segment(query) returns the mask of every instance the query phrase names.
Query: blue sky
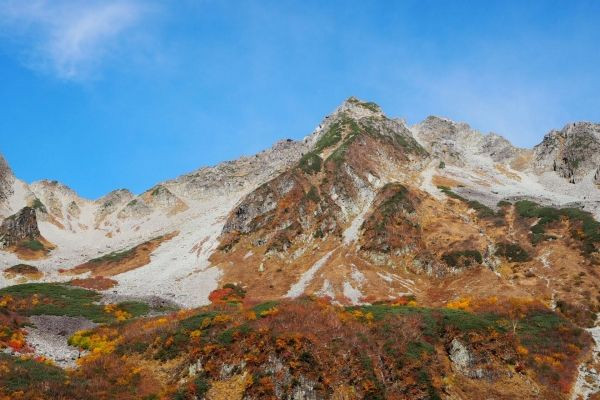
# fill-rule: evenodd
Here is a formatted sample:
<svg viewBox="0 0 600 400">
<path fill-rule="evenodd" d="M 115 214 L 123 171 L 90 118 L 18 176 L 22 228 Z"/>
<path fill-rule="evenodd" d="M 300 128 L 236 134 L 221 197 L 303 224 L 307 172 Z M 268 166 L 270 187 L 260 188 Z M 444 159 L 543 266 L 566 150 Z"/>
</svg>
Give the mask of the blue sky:
<svg viewBox="0 0 600 400">
<path fill-rule="evenodd" d="M 300 138 L 311 132 L 320 120 L 351 94 L 379 103 L 388 115 L 406 118 L 411 125 L 432 114 L 466 122 L 483 132 L 499 132 L 519 146 L 533 147 L 547 131 L 577 120 L 600 121 L 600 2 L 596 1 L 310 1 L 140 1 L 0 0 L 0 152 L 6 157 L 17 176 L 29 182 L 44 178 L 60 180 L 90 199 L 122 186 L 139 193 L 156 183 L 206 165 L 254 153 L 283 138 Z"/>
</svg>

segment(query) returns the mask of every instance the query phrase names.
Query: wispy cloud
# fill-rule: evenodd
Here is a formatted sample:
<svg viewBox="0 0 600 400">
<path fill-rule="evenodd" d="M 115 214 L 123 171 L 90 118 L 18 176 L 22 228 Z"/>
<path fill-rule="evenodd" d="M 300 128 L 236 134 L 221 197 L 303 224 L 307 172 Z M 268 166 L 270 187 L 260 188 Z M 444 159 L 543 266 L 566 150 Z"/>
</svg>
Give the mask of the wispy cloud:
<svg viewBox="0 0 600 400">
<path fill-rule="evenodd" d="M 4 37 L 18 44 L 24 63 L 31 68 L 54 74 L 59 78 L 67 80 L 78 80 L 87 79 L 95 75 L 98 69 L 106 58 L 117 52 L 126 41 L 131 31 L 139 28 L 149 9 L 137 0 L 92 1 L 42 0 L 0 0 L 0 29 Z"/>
</svg>

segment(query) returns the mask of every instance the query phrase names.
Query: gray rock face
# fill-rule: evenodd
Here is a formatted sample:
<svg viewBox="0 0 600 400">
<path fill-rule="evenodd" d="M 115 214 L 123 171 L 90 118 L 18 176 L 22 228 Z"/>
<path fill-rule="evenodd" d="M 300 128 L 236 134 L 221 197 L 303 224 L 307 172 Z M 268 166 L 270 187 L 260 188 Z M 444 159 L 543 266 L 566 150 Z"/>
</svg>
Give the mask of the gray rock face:
<svg viewBox="0 0 600 400">
<path fill-rule="evenodd" d="M 140 218 L 146 215 L 149 215 L 152 211 L 151 207 L 149 207 L 143 199 L 139 198 L 135 198 L 128 203 L 118 214 L 117 216 L 122 219 L 127 218 Z"/>
<path fill-rule="evenodd" d="M 562 130 L 549 132 L 540 144 L 534 147 L 534 166 L 538 172 L 552 171 L 573 183 L 580 181 L 586 175 L 593 173 L 596 183 L 600 182 L 600 125 L 587 122 L 580 122 L 566 125 Z"/>
<path fill-rule="evenodd" d="M 80 201 L 79 197 L 75 191 L 60 182 L 53 180 L 43 180 L 32 183 L 29 187 L 30 189 L 46 208 L 48 213 L 59 219 L 63 219 L 65 216 L 64 214 L 69 212 L 68 208 L 70 203 L 74 201 L 77 206 L 77 202 Z"/>
<path fill-rule="evenodd" d="M 148 191 L 149 195 L 149 200 L 147 201 L 151 206 L 163 209 L 171 208 L 177 205 L 181 200 L 176 197 L 169 189 L 162 185 L 157 185 Z"/>
<path fill-rule="evenodd" d="M 278 356 L 271 355 L 269 358 L 269 362 L 265 368 L 265 373 L 275 375 L 279 377 L 275 383 L 275 396 L 277 399 L 296 400 L 320 400 L 322 397 L 318 395 L 316 388 L 316 382 L 314 382 L 301 375 L 297 378 L 293 377 L 288 367 L 284 365 Z M 293 386 L 290 394 L 289 388 Z"/>
<path fill-rule="evenodd" d="M 0 154 L 0 203 L 6 201 L 11 193 L 11 184 L 14 179 L 12 172 L 8 164 L 4 158 Z"/>
<path fill-rule="evenodd" d="M 247 233 L 260 227 L 261 222 L 264 223 L 267 221 L 256 221 L 258 217 L 265 215 L 276 208 L 278 198 L 286 192 L 277 189 L 284 189 L 288 184 L 295 185 L 293 177 L 287 174 L 284 174 L 274 180 L 263 185 L 248 195 L 243 201 L 233 212 L 230 218 L 224 226 L 223 233 L 236 232 Z"/>
<path fill-rule="evenodd" d="M 452 362 L 455 369 L 461 373 L 472 378 L 480 379 L 484 377 L 484 371 L 480 368 L 474 368 L 475 360 L 465 344 L 456 338 L 451 341 L 449 352 L 449 357 Z"/>
<path fill-rule="evenodd" d="M 308 146 L 306 141 L 296 141 L 288 139 L 278 142 L 271 148 L 249 157 L 241 157 L 237 160 L 224 162 L 212 167 L 206 167 L 172 180 L 164 182 L 163 186 L 167 188 L 176 196 L 183 199 L 191 199 L 200 200 L 214 196 L 233 193 L 249 188 L 273 178 L 296 163 L 307 150 Z"/>
<path fill-rule="evenodd" d="M 516 155 L 518 151 L 508 140 L 503 137 L 496 134 L 489 134 L 484 136 L 484 139 L 481 148 L 482 152 L 489 155 L 494 161 L 499 162 L 512 159 Z"/>
<path fill-rule="evenodd" d="M 468 124 L 455 122 L 441 117 L 430 116 L 412 128 L 416 136 L 423 146 L 435 157 L 450 163 L 460 166 L 470 162 L 469 158 L 473 155 L 482 154 L 490 156 L 496 162 L 510 161 L 522 151 L 515 147 L 503 137 L 492 133 L 485 135 L 471 128 Z"/>
<path fill-rule="evenodd" d="M 118 211 L 126 204 L 133 200 L 134 196 L 129 190 L 124 189 L 120 189 L 111 192 L 105 196 L 95 202 L 100 206 L 96 212 L 95 218 L 96 224 L 100 224 L 107 216 Z"/>
<path fill-rule="evenodd" d="M 37 222 L 36 211 L 30 207 L 25 207 L 17 213 L 5 219 L 0 226 L 0 247 L 5 247 L 17 244 L 21 241 L 27 239 L 32 240 L 41 237 Z"/>
</svg>

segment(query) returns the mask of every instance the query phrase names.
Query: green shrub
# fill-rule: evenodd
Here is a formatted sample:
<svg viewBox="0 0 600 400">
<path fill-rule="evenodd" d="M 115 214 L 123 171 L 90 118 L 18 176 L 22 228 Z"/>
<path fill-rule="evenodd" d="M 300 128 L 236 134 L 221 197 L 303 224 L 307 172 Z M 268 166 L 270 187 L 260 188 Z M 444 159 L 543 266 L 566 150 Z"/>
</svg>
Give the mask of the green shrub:
<svg viewBox="0 0 600 400">
<path fill-rule="evenodd" d="M 117 262 L 127 258 L 133 255 L 135 251 L 135 248 L 131 248 L 126 250 L 113 252 L 90 260 L 89 262 L 94 263 L 100 263 Z"/>
<path fill-rule="evenodd" d="M 215 317 L 218 313 L 213 311 L 209 312 L 203 312 L 187 318 L 179 322 L 179 329 L 182 330 L 190 331 L 198 329 L 201 327 L 202 323 L 205 319 L 211 319 Z"/>
<path fill-rule="evenodd" d="M 29 359 L 24 359 L 10 356 L 6 354 L 0 353 L 0 362 L 5 362 L 8 366 L 8 370 L 4 370 L 0 376 L 0 386 L 10 393 L 21 390 L 25 390 L 34 386 L 38 385 L 43 388 L 50 382 L 59 383 L 66 381 L 66 374 L 64 370 L 58 367 L 49 365 Z"/>
<path fill-rule="evenodd" d="M 122 310 L 127 312 L 134 317 L 145 315 L 150 311 L 150 307 L 147 303 L 136 301 L 128 301 L 124 302 L 118 303 L 118 307 Z"/>
<path fill-rule="evenodd" d="M 479 218 L 488 218 L 497 216 L 494 210 L 475 200 L 469 200 L 454 192 L 448 187 L 444 186 L 437 186 L 441 191 L 449 197 L 459 200 L 467 204 L 468 206 L 476 211 Z"/>
<path fill-rule="evenodd" d="M 17 245 L 21 248 L 33 251 L 41 251 L 45 249 L 44 245 L 39 241 L 35 239 L 30 239 L 32 240 L 28 240 L 22 241 Z"/>
<path fill-rule="evenodd" d="M 315 174 L 321 171 L 322 161 L 321 157 L 317 153 L 313 152 L 309 152 L 300 158 L 299 166 L 301 170 L 308 174 Z"/>
<path fill-rule="evenodd" d="M 423 321 L 423 332 L 425 336 L 433 339 L 438 338 L 443 331 L 450 329 L 462 332 L 495 330 L 499 332 L 505 332 L 506 328 L 500 323 L 501 317 L 495 314 L 489 313 L 484 313 L 480 314 L 459 310 L 444 308 L 433 308 L 406 306 L 393 306 L 385 304 L 376 304 L 378 305 L 356 306 L 347 307 L 348 311 L 361 310 L 364 314 L 371 313 L 375 320 L 382 320 L 388 316 L 399 315 L 413 315 L 420 316 Z"/>
<path fill-rule="evenodd" d="M 575 208 L 563 208 L 559 209 L 551 207 L 543 207 L 534 202 L 526 200 L 515 202 L 515 208 L 518 215 L 523 218 L 538 218 L 538 222 L 529 229 L 532 233 L 532 242 L 536 243 L 549 237 L 545 235 L 547 225 L 554 222 L 559 221 L 561 217 L 567 218 L 573 223 L 577 223 L 581 225 L 582 234 L 576 231 L 572 231 L 572 236 L 582 241 L 584 253 L 590 253 L 596 251 L 596 244 L 600 242 L 600 222 L 596 221 L 591 213 Z"/>
<path fill-rule="evenodd" d="M 495 255 L 500 256 L 505 258 L 511 262 L 526 262 L 531 260 L 530 255 L 522 247 L 517 244 L 511 243 L 497 243 L 496 248 Z"/>
<path fill-rule="evenodd" d="M 413 204 L 407 197 L 408 193 L 407 188 L 400 184 L 396 183 L 390 183 L 392 184 L 387 184 L 380 190 L 385 191 L 391 191 L 393 194 L 378 207 L 384 217 L 389 217 L 397 213 L 402 210 L 405 210 L 412 213 L 415 210 Z"/>
<path fill-rule="evenodd" d="M 502 200 L 497 203 L 497 205 L 500 209 L 501 208 L 507 207 L 513 204 L 509 202 L 504 200 Z"/>
<path fill-rule="evenodd" d="M 457 251 L 445 253 L 442 257 L 443 261 L 450 267 L 465 267 L 470 266 L 474 264 L 481 264 L 483 260 L 480 252 L 476 250 L 463 250 L 461 251 Z"/>
<path fill-rule="evenodd" d="M 324 236 L 324 234 L 321 228 L 319 228 L 321 227 L 317 228 L 313 234 L 313 237 L 316 239 L 323 238 Z"/>
<path fill-rule="evenodd" d="M 276 307 L 280 303 L 277 301 L 266 301 L 268 302 L 264 302 L 257 305 L 252 308 L 252 312 L 253 310 L 257 316 L 259 316 L 266 311 L 267 311 Z"/>
<path fill-rule="evenodd" d="M 315 145 L 314 150 L 317 153 L 321 153 L 323 150 L 336 144 L 341 140 L 343 131 L 343 122 L 339 121 L 331 125 L 327 132 L 321 135 L 321 136 Z"/>
<path fill-rule="evenodd" d="M 380 106 L 377 104 L 373 102 L 362 102 L 356 98 L 352 97 L 348 99 L 348 102 L 359 106 L 374 112 L 380 112 L 381 110 Z"/>
<path fill-rule="evenodd" d="M 41 201 L 40 199 L 36 197 L 33 202 L 31 206 L 33 208 L 42 212 L 47 213 L 47 210 L 45 206 Z"/>
<path fill-rule="evenodd" d="M 206 393 L 207 393 L 211 386 L 209 381 L 203 373 L 195 378 L 193 382 L 195 395 L 199 397 L 199 398 L 203 398 Z"/>
<path fill-rule="evenodd" d="M 320 201 L 320 199 L 317 188 L 315 186 L 311 186 L 311 187 L 307 193 L 306 194 L 306 198 L 314 203 L 319 203 Z"/>
<path fill-rule="evenodd" d="M 411 341 L 408 345 L 406 351 L 406 356 L 413 359 L 420 359 L 422 354 L 430 354 L 434 352 L 434 347 L 430 344 L 426 342 L 420 341 Z"/>
</svg>

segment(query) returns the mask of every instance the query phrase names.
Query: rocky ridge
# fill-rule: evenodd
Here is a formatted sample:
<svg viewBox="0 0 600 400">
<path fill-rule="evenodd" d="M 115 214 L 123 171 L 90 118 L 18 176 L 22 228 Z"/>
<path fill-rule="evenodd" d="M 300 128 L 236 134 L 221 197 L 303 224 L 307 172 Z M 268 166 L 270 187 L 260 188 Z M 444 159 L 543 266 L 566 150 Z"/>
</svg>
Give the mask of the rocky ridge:
<svg viewBox="0 0 600 400">
<path fill-rule="evenodd" d="M 217 280 L 253 281 L 282 269 L 282 257 L 301 269 L 283 275 L 281 293 L 286 293 L 300 272 L 334 250 L 328 262 L 334 264 L 341 258 L 358 258 L 326 279 L 327 262 L 318 278 L 306 287 L 310 291 L 333 294 L 341 300 L 359 299 L 382 285 L 397 287 L 393 291 L 415 291 L 420 276 L 397 280 L 391 271 L 366 268 L 400 263 L 410 270 L 442 275 L 448 266 L 442 259 L 443 254 L 477 249 L 485 265 L 498 265 L 498 259 L 493 254 L 497 234 L 477 233 L 486 227 L 466 228 L 466 224 L 480 224 L 486 218 L 475 218 L 461 208 L 471 200 L 495 212 L 499 201 L 531 199 L 545 205 L 582 207 L 599 217 L 600 201 L 594 179 L 598 179 L 597 141 L 599 125 L 580 122 L 549 133 L 541 144 L 532 150 L 516 148 L 498 134 L 481 134 L 465 124 L 434 116 L 410 127 L 403 120 L 388 118 L 377 104 L 349 98 L 302 141 L 285 140 L 260 153 L 202 169 L 156 185 L 138 196 L 122 188 L 94 201 L 79 197 L 74 191 L 56 181 L 41 181 L 28 185 L 13 177 L 9 167 L 3 162 L 6 199 L 2 213 L 5 218 L 26 206 L 35 208 L 41 234 L 57 246 L 38 266 L 48 279 L 63 280 L 56 265 L 79 265 L 102 255 L 124 251 L 161 235 L 180 230 L 178 237 L 160 246 L 147 266 L 116 277 L 120 284 L 114 289 L 126 294 L 151 277 L 141 271 L 148 269 L 164 275 L 160 283 L 149 283 L 161 295 L 192 304 L 204 303 L 210 289 L 189 300 L 187 290 L 177 286 L 181 279 L 214 288 Z M 403 187 L 414 205 L 389 218 L 380 206 L 387 201 L 402 196 Z M 19 258 L 9 253 L 2 253 L 0 260 L 6 267 L 18 264 Z M 433 220 L 445 221 L 446 227 L 456 225 L 456 231 L 442 233 Z M 450 187 L 460 201 L 445 201 L 449 196 L 438 187 Z M 227 266 L 242 262 L 253 266 L 246 270 Z M 590 154 L 575 151 L 584 141 Z M 164 269 L 173 260 L 180 265 L 179 269 Z M 574 164 L 574 153 L 586 159 Z M 389 209 L 396 210 L 397 204 L 388 204 Z"/>
</svg>

